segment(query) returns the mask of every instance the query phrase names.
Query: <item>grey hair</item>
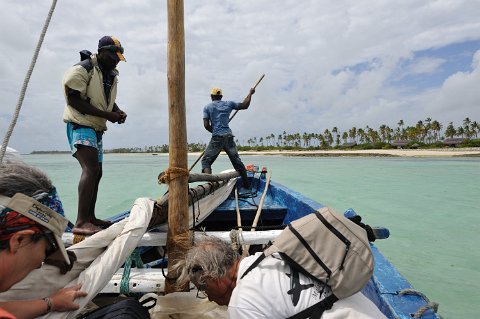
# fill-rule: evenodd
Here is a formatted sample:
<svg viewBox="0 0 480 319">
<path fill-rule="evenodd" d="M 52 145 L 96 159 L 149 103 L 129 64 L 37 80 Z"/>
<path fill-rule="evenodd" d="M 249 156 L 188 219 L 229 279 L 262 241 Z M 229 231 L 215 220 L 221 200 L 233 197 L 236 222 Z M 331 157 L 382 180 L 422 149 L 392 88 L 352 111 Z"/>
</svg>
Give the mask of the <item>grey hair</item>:
<svg viewBox="0 0 480 319">
<path fill-rule="evenodd" d="M 224 277 L 227 273 L 229 269 L 236 261 L 240 259 L 240 254 L 231 248 L 230 244 L 217 238 L 205 235 L 203 239 L 195 244 L 186 254 L 184 258 L 176 263 L 173 267 L 173 271 L 180 273 L 176 283 L 177 287 L 183 287 L 189 280 L 198 287 L 206 284 L 207 279 L 211 279 L 215 280 Z"/>
<path fill-rule="evenodd" d="M 32 197 L 39 194 L 50 192 L 53 187 L 53 184 L 46 174 L 34 167 L 24 163 L 14 163 L 0 164 L 0 194 L 2 195 L 11 197 L 17 193 L 22 193 L 28 196 Z"/>
</svg>

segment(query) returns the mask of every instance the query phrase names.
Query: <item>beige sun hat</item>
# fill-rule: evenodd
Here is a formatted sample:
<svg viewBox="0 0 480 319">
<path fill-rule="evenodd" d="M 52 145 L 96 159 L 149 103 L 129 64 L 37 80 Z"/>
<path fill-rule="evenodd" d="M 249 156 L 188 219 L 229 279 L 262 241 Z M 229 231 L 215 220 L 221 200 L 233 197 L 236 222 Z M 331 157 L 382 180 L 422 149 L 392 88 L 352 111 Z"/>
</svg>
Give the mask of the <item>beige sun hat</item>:
<svg viewBox="0 0 480 319">
<path fill-rule="evenodd" d="M 70 260 L 67 253 L 62 239 L 62 235 L 68 224 L 68 220 L 58 213 L 34 199 L 22 193 L 17 193 L 12 197 L 0 195 L 0 205 L 8 208 L 34 221 L 52 232 L 58 247 L 67 264 L 70 264 Z"/>
</svg>

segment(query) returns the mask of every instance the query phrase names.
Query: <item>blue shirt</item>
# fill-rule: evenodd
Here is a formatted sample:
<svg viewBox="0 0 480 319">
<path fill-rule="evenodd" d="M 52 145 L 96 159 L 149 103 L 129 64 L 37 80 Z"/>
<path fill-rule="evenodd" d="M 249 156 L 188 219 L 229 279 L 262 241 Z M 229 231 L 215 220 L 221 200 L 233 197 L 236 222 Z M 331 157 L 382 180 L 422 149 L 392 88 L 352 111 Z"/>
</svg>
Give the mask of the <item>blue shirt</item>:
<svg viewBox="0 0 480 319">
<path fill-rule="evenodd" d="M 232 131 L 229 127 L 229 116 L 233 109 L 238 110 L 242 104 L 231 101 L 226 101 L 216 100 L 209 104 L 204 107 L 203 114 L 203 119 L 209 119 L 211 123 L 212 129 L 212 136 L 219 136 L 232 135 Z"/>
</svg>

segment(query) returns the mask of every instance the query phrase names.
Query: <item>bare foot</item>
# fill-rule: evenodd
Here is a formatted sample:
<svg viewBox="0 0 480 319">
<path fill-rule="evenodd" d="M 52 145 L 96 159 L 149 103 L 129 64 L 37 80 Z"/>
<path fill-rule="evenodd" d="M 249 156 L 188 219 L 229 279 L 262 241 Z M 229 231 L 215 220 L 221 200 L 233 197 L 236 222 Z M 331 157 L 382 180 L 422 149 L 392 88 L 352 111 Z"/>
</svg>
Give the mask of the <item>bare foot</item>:
<svg viewBox="0 0 480 319">
<path fill-rule="evenodd" d="M 80 226 L 75 225 L 75 226 L 72 230 L 73 233 L 79 235 L 83 235 L 87 236 L 92 235 L 102 230 L 102 229 L 97 226 L 96 226 L 91 223 L 85 223 Z"/>
<path fill-rule="evenodd" d="M 112 222 L 107 220 L 97 219 L 99 218 L 94 218 L 90 220 L 90 223 L 96 226 L 103 228 L 107 228 L 112 225 Z"/>
</svg>

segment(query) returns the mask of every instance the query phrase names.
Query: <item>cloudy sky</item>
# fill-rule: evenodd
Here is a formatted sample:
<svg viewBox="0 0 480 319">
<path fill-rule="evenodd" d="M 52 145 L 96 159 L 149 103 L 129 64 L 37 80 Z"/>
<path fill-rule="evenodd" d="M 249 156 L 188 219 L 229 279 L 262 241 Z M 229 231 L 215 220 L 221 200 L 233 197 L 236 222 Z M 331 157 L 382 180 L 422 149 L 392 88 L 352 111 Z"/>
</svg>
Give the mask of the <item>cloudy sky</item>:
<svg viewBox="0 0 480 319">
<path fill-rule="evenodd" d="M 188 142 L 208 142 L 210 135 L 202 126 L 202 109 L 209 101 L 209 91 L 214 86 L 222 87 L 226 100 L 241 101 L 261 75 L 266 75 L 254 96 L 249 110 L 239 112 L 230 125 L 241 144 L 253 136 L 262 137 L 272 134 L 314 132 L 320 133 L 335 126 L 341 131 L 369 126 L 375 128 L 384 123 L 395 129 L 400 118 L 409 126 L 429 117 L 447 126 L 450 121 L 460 127 L 464 118 L 480 121 L 480 0 L 404 0 L 400 1 L 362 0 L 310 0 L 215 0 L 195 1 L 185 1 L 186 87 Z M 8 145 L 24 153 L 39 150 L 68 150 L 62 116 L 64 104 L 61 82 L 64 71 L 79 60 L 78 51 L 83 49 L 96 50 L 99 37 L 114 34 L 125 48 L 126 63 L 119 64 L 120 80 L 117 102 L 129 117 L 124 125 L 110 124 L 105 140 L 105 148 L 168 144 L 167 73 L 167 1 L 139 0 L 108 1 L 92 0 L 59 0 L 32 76 L 18 122 Z M 2 141 L 17 103 L 20 90 L 51 4 L 51 0 L 0 0 L 0 137 Z"/>
</svg>

